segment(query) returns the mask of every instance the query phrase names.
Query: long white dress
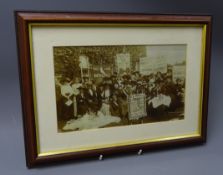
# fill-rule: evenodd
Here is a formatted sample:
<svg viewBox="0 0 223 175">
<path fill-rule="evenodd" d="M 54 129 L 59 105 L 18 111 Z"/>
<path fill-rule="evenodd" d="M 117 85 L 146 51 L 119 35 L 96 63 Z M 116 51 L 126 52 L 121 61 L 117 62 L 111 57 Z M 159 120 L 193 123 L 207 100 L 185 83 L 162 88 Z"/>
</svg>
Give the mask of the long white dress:
<svg viewBox="0 0 223 175">
<path fill-rule="evenodd" d="M 106 116 L 107 116 L 111 115 L 110 111 L 109 98 L 111 94 L 110 95 L 110 90 L 106 90 L 102 92 L 101 96 L 103 96 L 105 98 L 102 103 L 102 105 L 100 111 L 100 112 Z"/>
<path fill-rule="evenodd" d="M 97 115 L 91 115 L 87 113 L 82 117 L 77 119 L 73 119 L 67 122 L 65 126 L 64 125 L 63 130 L 81 130 L 88 129 L 99 128 L 107 125 L 111 123 L 118 123 L 122 120 L 118 117 L 109 115 L 109 116 L 104 115 L 102 112 L 98 111 Z"/>
</svg>

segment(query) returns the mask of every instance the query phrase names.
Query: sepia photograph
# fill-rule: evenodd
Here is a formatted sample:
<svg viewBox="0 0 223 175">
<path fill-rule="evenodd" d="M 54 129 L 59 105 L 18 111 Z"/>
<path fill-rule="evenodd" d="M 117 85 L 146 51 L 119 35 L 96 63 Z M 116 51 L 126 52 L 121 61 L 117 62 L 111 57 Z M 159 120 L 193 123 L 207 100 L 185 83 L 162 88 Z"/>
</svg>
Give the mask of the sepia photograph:
<svg viewBox="0 0 223 175">
<path fill-rule="evenodd" d="M 186 75 L 186 44 L 179 44 L 175 45 L 122 45 L 100 46 L 57 46 L 53 47 L 54 55 L 55 85 L 56 91 L 57 117 L 58 125 L 58 132 L 76 131 L 81 130 L 128 125 L 184 119 L 185 73 Z"/>
</svg>

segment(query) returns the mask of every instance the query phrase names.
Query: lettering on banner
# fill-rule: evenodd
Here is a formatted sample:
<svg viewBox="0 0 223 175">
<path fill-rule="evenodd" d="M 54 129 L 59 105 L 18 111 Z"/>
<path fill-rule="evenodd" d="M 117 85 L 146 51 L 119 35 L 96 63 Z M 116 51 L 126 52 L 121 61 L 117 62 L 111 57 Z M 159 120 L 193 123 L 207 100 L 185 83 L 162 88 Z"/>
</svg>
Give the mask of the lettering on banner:
<svg viewBox="0 0 223 175">
<path fill-rule="evenodd" d="M 132 120 L 136 120 L 140 118 L 145 117 L 147 115 L 146 112 L 146 98 L 145 94 L 134 94 L 136 95 L 131 95 L 128 99 L 128 103 L 129 119 Z"/>
</svg>

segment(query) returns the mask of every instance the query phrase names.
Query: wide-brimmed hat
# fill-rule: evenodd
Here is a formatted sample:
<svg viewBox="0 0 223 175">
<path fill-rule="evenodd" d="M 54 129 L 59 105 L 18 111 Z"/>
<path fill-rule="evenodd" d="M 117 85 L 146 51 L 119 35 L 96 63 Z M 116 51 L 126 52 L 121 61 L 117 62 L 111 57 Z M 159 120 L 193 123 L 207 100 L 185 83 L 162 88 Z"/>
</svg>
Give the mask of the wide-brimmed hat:
<svg viewBox="0 0 223 175">
<path fill-rule="evenodd" d="M 81 85 L 81 87 L 80 85 L 77 89 L 81 90 L 82 88 L 82 90 L 87 89 L 85 87 Z"/>
</svg>

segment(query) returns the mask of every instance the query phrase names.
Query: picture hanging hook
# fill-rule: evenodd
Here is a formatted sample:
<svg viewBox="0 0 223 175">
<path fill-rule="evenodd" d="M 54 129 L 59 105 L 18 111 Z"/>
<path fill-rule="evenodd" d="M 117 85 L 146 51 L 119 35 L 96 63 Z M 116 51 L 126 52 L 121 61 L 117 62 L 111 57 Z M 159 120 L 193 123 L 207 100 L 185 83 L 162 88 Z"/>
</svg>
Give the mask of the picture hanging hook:
<svg viewBox="0 0 223 175">
<path fill-rule="evenodd" d="M 142 155 L 143 151 L 142 149 L 139 149 L 137 153 L 138 155 Z"/>
<path fill-rule="evenodd" d="M 103 160 L 103 156 L 104 155 L 100 154 L 98 159 L 101 161 Z"/>
</svg>

